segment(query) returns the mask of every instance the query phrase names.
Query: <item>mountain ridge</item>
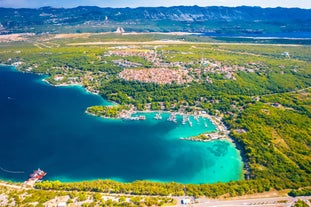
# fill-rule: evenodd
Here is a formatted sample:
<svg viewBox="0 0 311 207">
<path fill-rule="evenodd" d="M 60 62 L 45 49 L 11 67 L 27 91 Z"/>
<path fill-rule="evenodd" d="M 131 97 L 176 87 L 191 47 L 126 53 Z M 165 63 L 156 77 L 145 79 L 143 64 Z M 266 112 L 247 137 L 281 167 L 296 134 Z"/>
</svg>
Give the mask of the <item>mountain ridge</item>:
<svg viewBox="0 0 311 207">
<path fill-rule="evenodd" d="M 284 8 L 280 7 L 274 8 L 248 7 L 249 6 L 231 7 L 220 7 L 214 6 L 210 7 L 188 6 L 160 7 L 115 8 L 102 8 L 94 6 L 80 6 L 75 8 L 63 8 L 43 7 L 36 9 L 24 9 L 0 8 L 0 22 L 2 26 L 0 30 L 0 34 L 22 32 L 30 32 L 41 33 L 48 32 L 57 33 L 61 32 L 59 26 L 72 26 L 77 27 L 76 32 L 88 30 L 92 27 L 98 28 L 92 32 L 114 31 L 118 26 L 122 26 L 126 31 L 149 32 L 159 31 L 164 32 L 178 31 L 187 32 L 226 32 L 231 33 L 235 31 L 239 33 L 255 32 L 259 33 L 282 32 L 311 31 L 311 9 L 291 8 Z M 42 29 L 42 25 L 48 25 L 50 26 Z M 34 27 L 32 30 L 29 26 Z"/>
</svg>

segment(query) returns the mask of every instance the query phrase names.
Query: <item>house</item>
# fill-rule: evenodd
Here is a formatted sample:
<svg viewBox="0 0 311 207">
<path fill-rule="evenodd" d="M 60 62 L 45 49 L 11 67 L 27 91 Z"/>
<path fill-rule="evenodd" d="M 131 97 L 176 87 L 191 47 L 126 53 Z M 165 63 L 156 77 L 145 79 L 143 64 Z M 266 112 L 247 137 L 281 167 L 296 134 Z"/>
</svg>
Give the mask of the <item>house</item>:
<svg viewBox="0 0 311 207">
<path fill-rule="evenodd" d="M 65 78 L 63 76 L 59 75 L 55 75 L 54 78 L 55 81 L 61 81 Z"/>
</svg>

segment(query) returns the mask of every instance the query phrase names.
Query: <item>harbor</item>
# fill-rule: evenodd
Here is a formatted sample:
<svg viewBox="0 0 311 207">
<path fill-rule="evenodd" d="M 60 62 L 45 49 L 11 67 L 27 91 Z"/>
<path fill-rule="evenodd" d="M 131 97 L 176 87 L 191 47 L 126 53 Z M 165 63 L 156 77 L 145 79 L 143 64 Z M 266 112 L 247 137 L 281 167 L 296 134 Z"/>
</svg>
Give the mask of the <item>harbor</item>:
<svg viewBox="0 0 311 207">
<path fill-rule="evenodd" d="M 147 118 L 146 114 L 151 114 L 153 115 L 153 119 L 158 121 L 163 120 L 177 124 L 187 125 L 191 127 L 197 124 L 202 124 L 206 127 L 208 127 L 206 120 L 208 119 L 211 120 L 212 116 L 209 116 L 205 114 L 197 115 L 189 114 L 185 114 L 181 112 L 176 112 L 156 111 L 141 111 L 129 110 L 127 111 L 122 111 L 119 116 L 120 119 L 127 120 L 146 120 Z M 218 129 L 222 129 L 223 131 L 223 126 L 216 126 L 216 124 L 219 124 L 219 121 L 215 122 L 217 121 L 212 121 L 212 122 Z M 217 120 L 217 118 L 214 118 L 214 120 Z"/>
<path fill-rule="evenodd" d="M 155 111 L 157 112 L 149 111 L 146 112 L 142 111 L 136 111 L 133 109 L 128 110 L 124 110 L 121 112 L 119 117 L 124 120 L 146 120 L 148 116 L 145 115 L 152 114 L 154 120 L 157 121 L 164 120 L 168 122 L 171 122 L 175 124 L 180 124 L 184 127 L 193 127 L 198 126 L 206 128 L 211 124 L 215 126 L 215 130 L 204 132 L 194 136 L 186 137 L 182 136 L 178 138 L 181 140 L 196 141 L 203 142 L 207 142 L 217 140 L 222 140 L 224 139 L 231 140 L 229 136 L 229 131 L 223 123 L 221 117 L 213 116 L 209 115 L 206 111 L 197 111 L 192 114 L 188 114 L 180 112 L 175 112 Z"/>
<path fill-rule="evenodd" d="M 133 109 L 128 110 L 124 110 L 121 112 L 119 117 L 124 120 L 145 120 L 149 118 L 148 114 L 151 114 L 155 121 L 165 121 L 180 125 L 184 127 L 193 127 L 198 126 L 208 128 L 211 123 L 215 128 L 215 130 L 203 132 L 197 135 L 188 137 L 179 137 L 180 140 L 196 141 L 205 142 L 224 139 L 231 140 L 229 136 L 229 131 L 223 123 L 221 117 L 213 116 L 209 115 L 206 111 L 197 111 L 191 114 L 189 112 L 188 114 L 180 112 L 153 111 L 136 111 Z"/>
</svg>

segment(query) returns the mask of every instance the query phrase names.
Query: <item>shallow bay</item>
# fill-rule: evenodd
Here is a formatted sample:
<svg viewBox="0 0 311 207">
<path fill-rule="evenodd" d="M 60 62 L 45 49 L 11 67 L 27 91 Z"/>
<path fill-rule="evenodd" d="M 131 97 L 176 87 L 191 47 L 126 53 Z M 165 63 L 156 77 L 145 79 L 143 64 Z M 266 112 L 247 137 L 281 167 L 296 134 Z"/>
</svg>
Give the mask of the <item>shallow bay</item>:
<svg viewBox="0 0 311 207">
<path fill-rule="evenodd" d="M 100 97 L 86 92 L 80 87 L 57 87 L 46 84 L 42 80 L 42 76 L 18 72 L 10 67 L 0 66 L 0 167 L 12 171 L 22 171 L 26 173 L 11 173 L 0 171 L 0 179 L 23 181 L 28 178 L 28 174 L 33 170 L 39 167 L 48 172 L 46 179 L 58 179 L 64 181 L 73 181 L 99 179 L 112 179 L 126 182 L 138 180 L 172 181 L 184 183 L 210 183 L 242 179 L 242 171 L 243 165 L 240 154 L 235 148 L 233 144 L 227 141 L 215 141 L 207 143 L 184 141 L 178 138 L 196 135 L 205 131 L 214 131 L 214 126 L 209 122 L 202 124 L 205 120 L 201 120 L 200 125 L 193 120 L 193 127 L 166 121 L 166 119 L 158 120 L 153 120 L 153 114 L 149 114 L 146 121 L 128 121 L 105 119 L 85 114 L 85 110 L 88 106 L 108 103 Z"/>
</svg>

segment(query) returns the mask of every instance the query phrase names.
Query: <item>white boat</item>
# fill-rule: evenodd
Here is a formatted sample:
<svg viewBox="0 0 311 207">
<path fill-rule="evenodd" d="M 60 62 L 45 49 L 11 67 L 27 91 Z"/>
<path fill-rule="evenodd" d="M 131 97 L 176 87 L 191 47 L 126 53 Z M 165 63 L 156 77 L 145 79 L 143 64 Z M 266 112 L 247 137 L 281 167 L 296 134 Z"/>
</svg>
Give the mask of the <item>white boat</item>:
<svg viewBox="0 0 311 207">
<path fill-rule="evenodd" d="M 196 114 L 194 117 L 194 119 L 198 122 L 199 122 L 199 118 Z"/>
<path fill-rule="evenodd" d="M 167 120 L 170 121 L 175 122 L 173 123 L 177 123 L 176 115 L 175 114 L 171 114 Z"/>
<path fill-rule="evenodd" d="M 154 119 L 159 120 L 163 119 L 162 118 L 162 117 L 160 113 L 157 113 L 154 118 Z"/>
<path fill-rule="evenodd" d="M 192 127 L 192 123 L 189 118 L 188 122 L 191 127 Z"/>
</svg>

